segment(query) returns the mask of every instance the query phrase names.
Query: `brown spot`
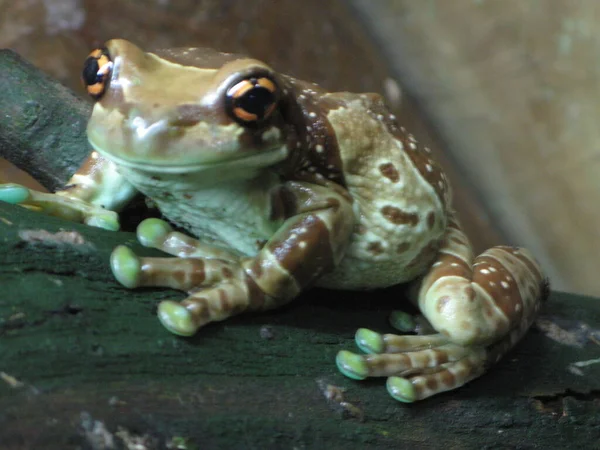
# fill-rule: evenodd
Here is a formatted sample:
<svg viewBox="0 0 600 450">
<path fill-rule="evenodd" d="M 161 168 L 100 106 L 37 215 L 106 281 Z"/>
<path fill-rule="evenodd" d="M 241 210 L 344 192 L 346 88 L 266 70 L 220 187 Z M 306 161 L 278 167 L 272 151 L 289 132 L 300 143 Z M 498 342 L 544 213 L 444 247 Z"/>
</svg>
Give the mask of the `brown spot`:
<svg viewBox="0 0 600 450">
<path fill-rule="evenodd" d="M 171 273 L 171 277 L 179 284 L 183 284 L 186 278 L 186 274 L 185 271 L 181 270 L 176 270 L 178 271 L 174 271 Z"/>
<path fill-rule="evenodd" d="M 429 212 L 427 215 L 427 225 L 429 229 L 433 229 L 436 220 L 435 213 L 433 212 Z"/>
<path fill-rule="evenodd" d="M 434 392 L 438 390 L 438 384 L 437 380 L 434 376 L 430 376 L 426 378 L 426 385 L 429 390 Z"/>
<path fill-rule="evenodd" d="M 451 387 L 451 388 L 456 386 L 456 381 L 455 377 L 453 373 L 447 370 L 440 372 L 439 377 L 440 375 L 440 380 L 443 386 L 447 387 Z"/>
<path fill-rule="evenodd" d="M 382 244 L 378 241 L 374 241 L 374 242 L 369 243 L 368 248 L 367 246 L 368 251 L 375 255 L 379 255 L 383 253 L 384 251 Z"/>
<path fill-rule="evenodd" d="M 416 226 L 419 222 L 419 218 L 417 214 L 413 213 L 409 213 L 398 208 L 390 205 L 381 208 L 381 214 L 390 222 L 396 225 L 402 225 L 407 224 L 411 226 Z"/>
<path fill-rule="evenodd" d="M 189 200 L 190 199 L 192 198 L 192 195 L 188 193 L 187 193 L 183 194 L 183 196 L 184 198 Z"/>
<path fill-rule="evenodd" d="M 399 173 L 395 166 L 391 163 L 384 163 L 379 166 L 379 169 L 382 175 L 390 180 L 395 183 L 399 181 Z"/>
<path fill-rule="evenodd" d="M 233 273 L 230 268 L 224 267 L 221 272 L 222 272 L 222 277 L 226 279 L 229 279 L 233 277 Z"/>
<path fill-rule="evenodd" d="M 471 329 L 471 324 L 467 321 L 461 321 L 460 326 L 461 329 L 466 331 Z"/>
<path fill-rule="evenodd" d="M 224 289 L 217 289 L 218 295 L 220 310 L 224 312 L 231 312 L 232 310 L 232 306 L 229 300 L 229 296 L 227 294 Z"/>
<path fill-rule="evenodd" d="M 443 296 L 439 298 L 437 303 L 436 310 L 441 314 L 446 306 L 451 300 L 450 296 Z"/>
<path fill-rule="evenodd" d="M 299 286 L 305 286 L 325 271 L 330 271 L 334 264 L 330 232 L 324 221 L 317 214 L 311 214 L 304 217 L 283 233 L 279 239 L 271 239 L 264 248 L 271 252 L 284 270 L 288 272 L 289 276 L 295 280 Z M 304 246 L 300 246 L 300 242 L 304 242 Z"/>
<path fill-rule="evenodd" d="M 195 321 L 202 323 L 208 321 L 210 318 L 210 311 L 207 305 L 209 301 L 204 297 L 197 297 L 189 297 L 180 303 L 194 316 Z"/>
<path fill-rule="evenodd" d="M 192 273 L 191 272 L 190 282 L 192 286 L 199 286 L 205 281 L 206 277 L 206 273 L 204 269 L 204 265 L 202 262 L 202 266 L 194 269 Z"/>
<path fill-rule="evenodd" d="M 396 249 L 397 253 L 401 254 L 409 250 L 411 247 L 410 243 L 406 242 L 399 243 Z"/>
<path fill-rule="evenodd" d="M 475 301 L 476 297 L 476 293 L 472 286 L 467 286 L 465 289 L 465 293 L 470 301 L 472 302 Z"/>
</svg>

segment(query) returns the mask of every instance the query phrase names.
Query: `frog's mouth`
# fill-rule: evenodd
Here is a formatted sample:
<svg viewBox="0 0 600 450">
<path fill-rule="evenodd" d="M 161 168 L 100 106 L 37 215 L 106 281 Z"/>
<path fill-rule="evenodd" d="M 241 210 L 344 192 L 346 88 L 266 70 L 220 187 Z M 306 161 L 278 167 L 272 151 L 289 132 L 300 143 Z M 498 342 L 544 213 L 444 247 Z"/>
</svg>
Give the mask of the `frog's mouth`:
<svg viewBox="0 0 600 450">
<path fill-rule="evenodd" d="M 288 149 L 285 145 L 275 148 L 267 150 L 262 149 L 255 152 L 245 152 L 242 154 L 231 154 L 229 158 L 225 158 L 218 160 L 199 162 L 192 161 L 180 164 L 169 164 L 135 160 L 121 157 L 116 155 L 112 152 L 104 150 L 101 146 L 96 145 L 90 138 L 90 143 L 95 150 L 104 157 L 119 166 L 146 172 L 159 173 L 190 173 L 221 169 L 230 170 L 237 173 L 239 169 L 244 169 L 251 173 L 255 170 L 272 166 L 284 160 L 288 155 Z"/>
</svg>

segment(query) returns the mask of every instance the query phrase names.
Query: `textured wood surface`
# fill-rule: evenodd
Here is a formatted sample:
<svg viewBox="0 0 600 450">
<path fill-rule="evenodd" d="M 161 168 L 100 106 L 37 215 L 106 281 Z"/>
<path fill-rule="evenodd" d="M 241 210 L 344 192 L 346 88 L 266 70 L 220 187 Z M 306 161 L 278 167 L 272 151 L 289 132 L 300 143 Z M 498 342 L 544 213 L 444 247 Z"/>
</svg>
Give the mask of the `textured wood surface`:
<svg viewBox="0 0 600 450">
<path fill-rule="evenodd" d="M 116 244 L 125 243 L 141 254 L 157 254 L 137 245 L 132 233 L 114 233 L 43 216 L 15 206 L 0 204 L 0 278 L 4 294 L 0 298 L 0 449 L 110 449 L 91 445 L 95 439 L 113 439 L 116 448 L 125 448 L 124 438 L 145 437 L 146 449 L 163 449 L 176 438 L 187 440 L 196 449 L 229 448 L 361 448 L 452 448 L 593 449 L 600 439 L 600 371 L 599 348 L 600 304 L 599 300 L 554 292 L 543 312 L 546 317 L 545 333 L 534 329 L 517 348 L 487 374 L 459 390 L 412 405 L 399 404 L 386 394 L 383 379 L 357 383 L 341 376 L 333 363 L 337 350 L 354 348 L 352 336 L 359 326 L 386 332 L 392 331 L 386 321 L 389 311 L 405 303 L 396 289 L 363 294 L 312 290 L 286 308 L 265 314 L 248 315 L 208 326 L 192 339 L 177 338 L 162 328 L 155 316 L 155 303 L 166 298 L 181 299 L 184 294 L 164 289 L 127 290 L 114 282 L 108 267 L 109 253 Z M 346 405 L 327 400 L 323 388 L 327 383 L 342 389 Z"/>
<path fill-rule="evenodd" d="M 535 0 L 512 1 L 434 0 L 425 1 L 395 0 L 385 1 L 353 0 L 381 42 L 381 46 L 403 81 L 415 95 L 435 125 L 462 173 L 478 189 L 485 208 L 489 209 L 494 221 L 512 242 L 529 246 L 549 271 L 556 286 L 590 294 L 600 295 L 598 272 L 600 248 L 600 128 L 600 68 L 598 64 L 600 37 L 597 24 L 600 13 L 600 3 L 594 0 L 571 2 L 556 0 L 539 1 Z"/>
</svg>

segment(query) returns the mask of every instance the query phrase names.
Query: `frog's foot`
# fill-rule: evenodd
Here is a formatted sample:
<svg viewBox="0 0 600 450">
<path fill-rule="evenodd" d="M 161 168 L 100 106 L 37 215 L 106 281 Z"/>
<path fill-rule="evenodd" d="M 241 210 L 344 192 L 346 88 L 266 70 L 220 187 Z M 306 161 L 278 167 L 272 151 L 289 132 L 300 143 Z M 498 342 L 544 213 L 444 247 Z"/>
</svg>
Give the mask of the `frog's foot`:
<svg viewBox="0 0 600 450">
<path fill-rule="evenodd" d="M 400 336 L 392 334 L 381 334 L 365 329 L 359 329 L 355 337 L 358 347 L 368 354 L 362 355 L 343 350 L 338 353 L 336 360 L 337 366 L 342 373 L 350 378 L 360 380 L 370 377 L 388 377 L 387 390 L 394 399 L 404 402 L 414 402 L 442 392 L 454 389 L 479 376 L 484 372 L 489 355 L 486 347 L 467 347 L 451 343 L 441 334 L 422 336 Z"/>
<path fill-rule="evenodd" d="M 140 243 L 144 246 L 158 249 L 175 256 L 182 258 L 213 258 L 230 261 L 235 261 L 237 258 L 233 253 L 211 246 L 204 244 L 198 240 L 179 232 L 173 231 L 172 227 L 165 221 L 157 218 L 150 218 L 141 222 L 137 228 L 137 236 Z"/>
<path fill-rule="evenodd" d="M 129 288 L 148 286 L 169 287 L 185 291 L 190 294 L 183 302 L 167 301 L 161 302 L 158 308 L 159 319 L 168 330 L 178 335 L 187 336 L 193 335 L 202 326 L 209 322 L 223 320 L 250 308 L 260 307 L 264 301 L 265 297 L 248 278 L 239 264 L 216 259 L 202 258 L 173 258 L 139 257 L 130 249 L 124 246 L 119 246 L 113 251 L 110 262 L 113 273 L 119 282 Z"/>
<path fill-rule="evenodd" d="M 84 223 L 88 225 L 115 231 L 119 229 L 119 223 L 117 213 L 63 194 L 53 194 L 36 191 L 17 184 L 4 184 L 0 186 L 0 201 L 17 204 L 30 209 L 76 222 Z"/>
</svg>

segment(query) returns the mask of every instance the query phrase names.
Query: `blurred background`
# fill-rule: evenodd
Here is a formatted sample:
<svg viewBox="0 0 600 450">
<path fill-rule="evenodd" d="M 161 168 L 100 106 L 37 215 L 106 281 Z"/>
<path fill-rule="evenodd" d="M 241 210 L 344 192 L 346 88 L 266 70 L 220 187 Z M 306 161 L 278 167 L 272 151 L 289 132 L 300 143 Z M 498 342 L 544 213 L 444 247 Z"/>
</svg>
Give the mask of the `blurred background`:
<svg viewBox="0 0 600 450">
<path fill-rule="evenodd" d="M 600 75 L 600 1 L 526 0 L 507 2 L 484 0 L 171 0 L 0 0 L 0 47 L 12 49 L 83 96 L 79 80 L 81 66 L 90 49 L 113 37 L 125 38 L 146 49 L 181 46 L 210 46 L 225 51 L 243 52 L 266 61 L 279 70 L 318 83 L 331 90 L 372 91 L 382 93 L 403 124 L 431 146 L 449 174 L 455 191 L 455 204 L 465 228 L 478 251 L 502 242 L 529 247 L 545 267 L 556 289 L 600 296 L 600 219 Z"/>
</svg>

